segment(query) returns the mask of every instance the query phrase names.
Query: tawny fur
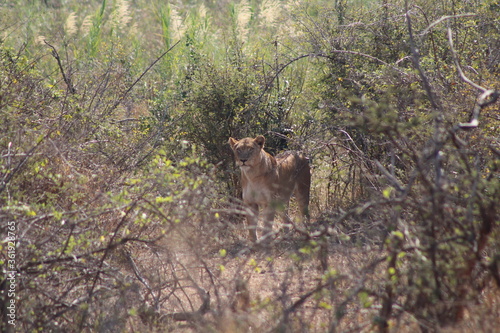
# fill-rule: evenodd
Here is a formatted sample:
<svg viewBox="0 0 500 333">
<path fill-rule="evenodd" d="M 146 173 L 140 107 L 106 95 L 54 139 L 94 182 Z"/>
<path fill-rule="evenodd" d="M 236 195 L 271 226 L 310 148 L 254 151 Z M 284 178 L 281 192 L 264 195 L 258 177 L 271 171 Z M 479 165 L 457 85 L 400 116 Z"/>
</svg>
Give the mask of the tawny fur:
<svg viewBox="0 0 500 333">
<path fill-rule="evenodd" d="M 274 157 L 263 150 L 265 139 L 262 135 L 255 138 L 246 138 L 239 140 L 229 137 L 229 143 L 234 153 L 236 162 L 240 168 L 243 199 L 244 203 L 250 208 L 251 212 L 247 215 L 250 237 L 252 241 L 256 241 L 259 210 L 263 211 L 264 228 L 263 235 L 268 235 L 272 230 L 273 221 L 277 211 L 286 222 L 290 222 L 287 216 L 287 211 L 291 195 L 295 194 L 296 200 L 303 218 L 306 219 L 310 216 L 308 210 L 310 190 L 311 174 L 308 158 L 300 152 L 287 152 Z"/>
</svg>

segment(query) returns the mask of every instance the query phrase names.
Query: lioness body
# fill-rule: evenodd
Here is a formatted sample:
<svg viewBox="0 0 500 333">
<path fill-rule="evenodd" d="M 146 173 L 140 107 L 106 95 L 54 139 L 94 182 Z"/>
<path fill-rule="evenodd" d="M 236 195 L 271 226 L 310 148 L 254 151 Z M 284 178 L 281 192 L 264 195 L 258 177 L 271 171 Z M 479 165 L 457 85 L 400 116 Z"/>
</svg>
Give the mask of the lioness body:
<svg viewBox="0 0 500 333">
<path fill-rule="evenodd" d="M 272 225 L 277 209 L 284 219 L 288 219 L 286 215 L 290 198 L 294 193 L 303 218 L 308 218 L 308 211 L 311 177 L 309 163 L 307 157 L 299 152 L 287 152 L 274 157 L 264 151 L 265 138 L 261 135 L 255 138 L 246 138 L 238 140 L 229 137 L 229 143 L 234 153 L 236 162 L 240 168 L 243 199 L 244 203 L 250 207 L 251 211 L 247 218 L 251 238 L 254 242 L 257 237 L 256 232 L 258 221 L 259 208 L 263 211 L 264 219 L 264 235 L 272 231 Z"/>
</svg>

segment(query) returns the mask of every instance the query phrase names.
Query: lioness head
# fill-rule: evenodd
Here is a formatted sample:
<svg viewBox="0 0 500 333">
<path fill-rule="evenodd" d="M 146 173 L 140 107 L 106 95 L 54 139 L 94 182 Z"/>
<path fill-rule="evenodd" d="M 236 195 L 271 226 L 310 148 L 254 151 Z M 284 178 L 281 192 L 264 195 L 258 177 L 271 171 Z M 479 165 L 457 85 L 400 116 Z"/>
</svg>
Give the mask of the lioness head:
<svg viewBox="0 0 500 333">
<path fill-rule="evenodd" d="M 265 138 L 260 135 L 255 138 L 246 138 L 239 140 L 233 138 L 229 138 L 229 143 L 234 153 L 237 164 L 242 168 L 250 167 L 260 162 L 261 154 L 261 150 L 264 148 Z"/>
</svg>

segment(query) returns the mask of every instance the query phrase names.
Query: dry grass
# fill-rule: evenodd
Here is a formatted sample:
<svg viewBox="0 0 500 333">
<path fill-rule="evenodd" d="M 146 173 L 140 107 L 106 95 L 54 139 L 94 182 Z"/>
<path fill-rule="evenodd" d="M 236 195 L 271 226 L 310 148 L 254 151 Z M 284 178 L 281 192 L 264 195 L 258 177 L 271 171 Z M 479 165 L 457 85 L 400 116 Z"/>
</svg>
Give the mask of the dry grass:
<svg viewBox="0 0 500 333">
<path fill-rule="evenodd" d="M 210 330 L 221 332 L 267 332 L 277 330 L 292 332 L 324 332 L 333 328 L 337 332 L 370 332 L 378 329 L 377 319 L 381 306 L 377 297 L 368 295 L 369 305 L 364 305 L 359 293 L 364 290 L 381 288 L 386 278 L 386 266 L 383 262 L 372 269 L 368 269 L 385 256 L 385 251 L 376 246 L 331 243 L 328 256 L 330 270 L 335 271 L 329 284 L 318 256 L 315 252 L 307 254 L 303 250 L 307 244 L 298 234 L 278 240 L 271 250 L 252 248 L 242 239 L 234 238 L 232 242 L 215 243 L 212 237 L 189 228 L 179 227 L 167 237 L 156 243 L 154 247 L 148 246 L 137 247 L 131 252 L 142 275 L 160 299 L 158 313 L 162 319 L 155 324 L 151 317 L 130 317 L 126 329 L 132 331 L 143 330 L 162 331 L 165 327 L 174 332 L 196 332 Z M 499 297 L 498 291 L 494 287 L 486 289 L 480 304 L 470 304 L 464 322 L 452 327 L 445 327 L 446 332 L 492 331 L 498 321 Z M 389 321 L 389 329 L 393 332 L 414 332 L 419 330 L 418 321 L 408 313 L 396 308 L 397 317 Z M 210 295 L 210 309 L 196 320 L 186 321 L 171 320 L 174 313 L 195 313 L 203 304 L 202 290 Z M 152 308 L 154 302 L 152 294 L 144 284 L 137 290 L 142 300 Z M 133 279 L 135 274 L 129 262 L 124 261 L 123 273 Z M 241 235 L 246 235 L 246 230 L 241 230 Z"/>
</svg>

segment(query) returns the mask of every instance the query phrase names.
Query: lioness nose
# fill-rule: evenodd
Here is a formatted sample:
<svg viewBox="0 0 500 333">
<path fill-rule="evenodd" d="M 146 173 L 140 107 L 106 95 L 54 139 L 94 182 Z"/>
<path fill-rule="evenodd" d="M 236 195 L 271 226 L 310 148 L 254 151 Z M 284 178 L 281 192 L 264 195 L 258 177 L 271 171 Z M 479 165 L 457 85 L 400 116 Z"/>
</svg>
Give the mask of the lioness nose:
<svg viewBox="0 0 500 333">
<path fill-rule="evenodd" d="M 240 159 L 241 162 L 244 163 L 248 160 L 246 159 Z"/>
</svg>

